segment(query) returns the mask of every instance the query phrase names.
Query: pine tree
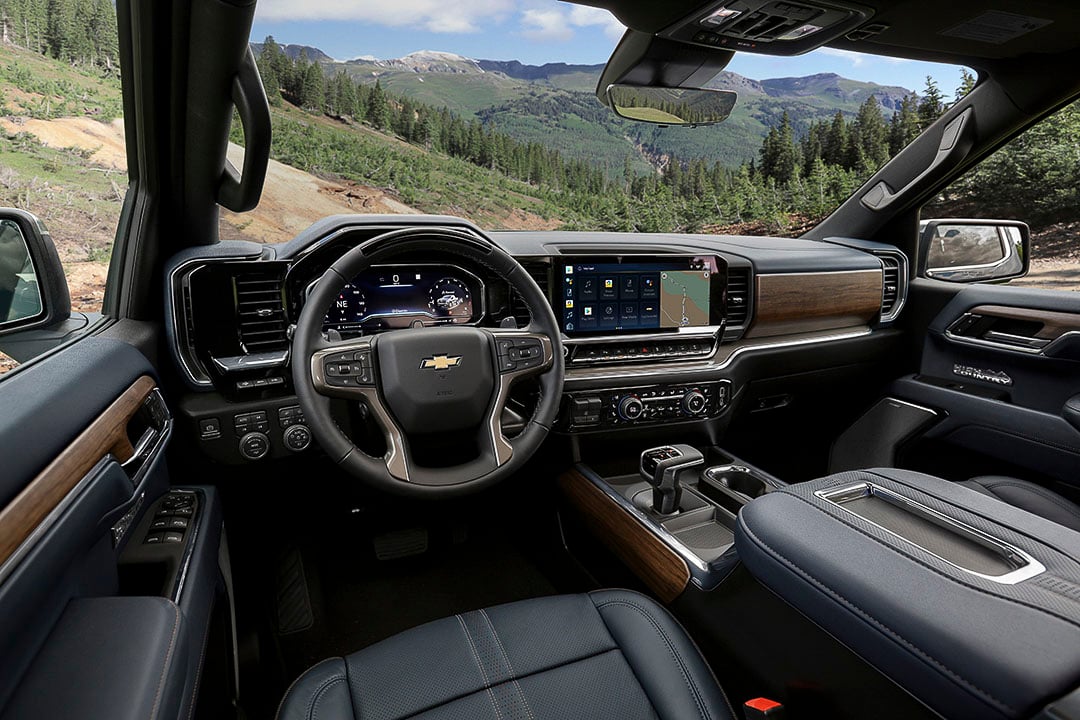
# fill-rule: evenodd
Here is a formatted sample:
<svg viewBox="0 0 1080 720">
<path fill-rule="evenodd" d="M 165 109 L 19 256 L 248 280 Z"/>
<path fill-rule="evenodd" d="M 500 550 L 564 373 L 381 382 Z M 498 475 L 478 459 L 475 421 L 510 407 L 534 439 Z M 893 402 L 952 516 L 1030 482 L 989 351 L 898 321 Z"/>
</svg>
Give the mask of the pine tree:
<svg viewBox="0 0 1080 720">
<path fill-rule="evenodd" d="M 852 132 L 858 145 L 862 160 L 867 166 L 867 170 L 875 170 L 885 164 L 889 158 L 888 129 L 881 111 L 881 107 L 877 99 L 871 95 L 861 106 L 853 125 Z"/>
<path fill-rule="evenodd" d="M 829 165 L 844 165 L 848 144 L 847 137 L 848 131 L 846 122 L 842 112 L 838 110 L 832 120 L 825 138 L 822 150 L 822 156 L 825 163 Z"/>
<path fill-rule="evenodd" d="M 924 93 L 919 103 L 917 112 L 920 125 L 920 129 L 924 129 L 935 123 L 945 110 L 944 97 L 932 76 L 927 76 Z"/>
<path fill-rule="evenodd" d="M 917 102 L 914 96 L 908 95 L 902 99 L 900 108 L 895 112 L 890 123 L 889 136 L 889 149 L 890 155 L 895 156 L 916 138 L 920 132 L 920 125 L 917 110 Z"/>
<path fill-rule="evenodd" d="M 975 76 L 966 67 L 960 67 L 961 80 L 955 92 L 954 103 L 958 102 L 970 93 L 975 87 L 977 80 Z"/>
</svg>

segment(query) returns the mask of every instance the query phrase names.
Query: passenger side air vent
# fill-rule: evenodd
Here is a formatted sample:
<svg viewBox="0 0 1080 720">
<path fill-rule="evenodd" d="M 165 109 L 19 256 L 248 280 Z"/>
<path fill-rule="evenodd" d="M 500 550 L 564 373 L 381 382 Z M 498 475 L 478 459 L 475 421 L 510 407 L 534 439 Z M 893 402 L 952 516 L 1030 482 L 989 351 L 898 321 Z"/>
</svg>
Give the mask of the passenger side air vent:
<svg viewBox="0 0 1080 720">
<path fill-rule="evenodd" d="M 245 353 L 252 354 L 288 349 L 287 320 L 284 307 L 283 285 L 284 279 L 282 273 L 275 271 L 238 273 L 234 278 L 234 285 L 240 342 Z"/>
<path fill-rule="evenodd" d="M 550 297 L 549 266 L 547 262 L 535 260 L 521 260 L 521 264 L 538 285 L 545 296 Z M 523 300 L 515 290 L 511 289 L 511 311 L 519 328 L 525 328 L 531 321 L 531 316 Z"/>
<path fill-rule="evenodd" d="M 750 267 L 728 267 L 726 313 L 728 329 L 745 327 L 749 318 L 750 302 L 750 293 L 751 271 Z"/>
<path fill-rule="evenodd" d="M 907 263 L 906 256 L 899 252 L 879 251 L 875 253 L 882 262 L 883 282 L 882 299 L 880 317 L 880 322 L 890 322 L 898 316 L 906 300 L 907 288 Z"/>
</svg>

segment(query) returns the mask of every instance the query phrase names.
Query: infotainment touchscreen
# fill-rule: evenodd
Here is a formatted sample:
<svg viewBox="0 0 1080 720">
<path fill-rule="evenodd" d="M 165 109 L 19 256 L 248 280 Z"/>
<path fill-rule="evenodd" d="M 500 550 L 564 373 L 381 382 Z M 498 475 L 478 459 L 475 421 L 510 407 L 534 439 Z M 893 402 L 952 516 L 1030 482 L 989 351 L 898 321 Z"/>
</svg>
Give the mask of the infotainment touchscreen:
<svg viewBox="0 0 1080 720">
<path fill-rule="evenodd" d="M 703 327 L 723 324 L 722 302 L 725 277 L 718 267 L 718 260 L 715 256 L 659 257 L 625 256 L 598 258 L 559 257 L 556 276 L 560 295 L 555 301 L 557 315 L 561 314 L 562 329 L 569 335 L 598 333 L 627 334 L 671 329 Z"/>
</svg>

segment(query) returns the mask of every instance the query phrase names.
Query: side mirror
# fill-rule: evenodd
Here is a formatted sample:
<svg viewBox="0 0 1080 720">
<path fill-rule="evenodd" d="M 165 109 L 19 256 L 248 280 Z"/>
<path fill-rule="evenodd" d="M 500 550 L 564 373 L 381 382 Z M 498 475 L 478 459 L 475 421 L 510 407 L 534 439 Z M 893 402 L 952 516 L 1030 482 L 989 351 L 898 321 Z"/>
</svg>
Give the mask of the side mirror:
<svg viewBox="0 0 1080 720">
<path fill-rule="evenodd" d="M 1026 223 L 1007 220 L 953 219 L 938 219 L 922 221 L 920 242 L 921 266 L 925 277 L 951 282 L 966 283 L 1007 280 L 1022 277 L 1028 273 L 1030 258 L 1030 230 Z"/>
<path fill-rule="evenodd" d="M 0 336 L 34 328 L 51 326 L 70 318 L 71 304 L 66 279 L 55 246 L 40 220 L 30 213 L 10 208 L 0 208 Z"/>
</svg>

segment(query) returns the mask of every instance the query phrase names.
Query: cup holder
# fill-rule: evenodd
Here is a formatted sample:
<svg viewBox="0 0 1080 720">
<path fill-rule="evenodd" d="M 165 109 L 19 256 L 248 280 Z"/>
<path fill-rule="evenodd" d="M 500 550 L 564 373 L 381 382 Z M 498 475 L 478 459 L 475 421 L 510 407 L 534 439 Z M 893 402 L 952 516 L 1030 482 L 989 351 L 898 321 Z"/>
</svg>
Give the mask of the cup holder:
<svg viewBox="0 0 1080 720">
<path fill-rule="evenodd" d="M 736 515 L 742 507 L 753 499 L 762 496 L 773 489 L 750 469 L 739 465 L 726 465 L 709 468 L 702 473 L 697 489 L 700 494 L 712 502 Z"/>
<path fill-rule="evenodd" d="M 755 475 L 747 468 L 739 466 L 732 466 L 707 470 L 705 476 L 721 486 L 752 499 L 765 494 L 771 489 L 765 482 Z"/>
</svg>

